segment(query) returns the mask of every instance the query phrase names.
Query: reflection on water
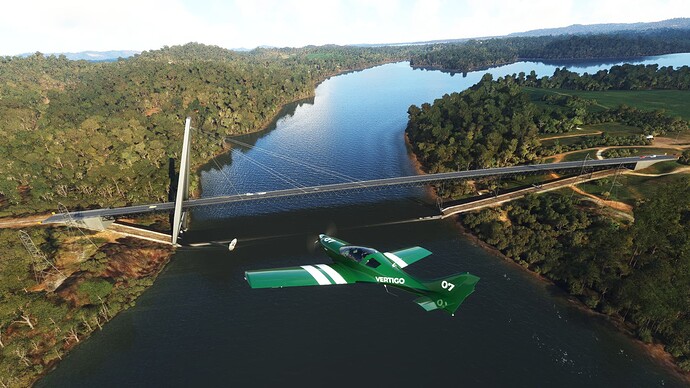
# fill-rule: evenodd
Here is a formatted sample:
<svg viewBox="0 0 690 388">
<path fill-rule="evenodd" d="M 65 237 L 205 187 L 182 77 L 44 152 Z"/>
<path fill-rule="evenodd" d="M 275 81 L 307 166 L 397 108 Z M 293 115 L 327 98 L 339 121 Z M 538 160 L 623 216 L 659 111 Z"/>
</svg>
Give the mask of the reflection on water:
<svg viewBox="0 0 690 388">
<path fill-rule="evenodd" d="M 681 386 L 681 382 L 603 320 L 580 311 L 560 293 L 519 268 L 468 242 L 451 221 L 422 222 L 417 219 L 435 212 L 422 191 L 405 189 L 392 193 L 355 193 L 351 195 L 223 206 L 194 210 L 192 228 L 185 237 L 189 242 L 240 240 L 232 254 L 223 246 L 180 249 L 154 285 L 137 302 L 137 306 L 121 314 L 73 352 L 37 386 L 295 386 L 343 386 L 347 385 L 426 386 L 430 384 L 484 386 L 634 387 Z M 276 123 L 276 129 L 242 138 L 259 149 L 235 149 L 201 170 L 203 196 L 265 191 L 288 187 L 291 180 L 306 185 L 334 182 L 338 172 L 359 180 L 415 174 L 403 138 L 409 105 L 429 102 L 443 94 L 463 90 L 479 80 L 484 72 L 470 73 L 464 78 L 433 71 L 412 70 L 404 62 L 335 77 L 319 85 L 313 103 L 298 105 Z M 329 229 L 346 241 L 386 251 L 417 245 L 430 249 L 433 255 L 406 268 L 414 276 L 430 278 L 468 271 L 482 279 L 453 318 L 437 311 L 427 313 L 412 302 L 415 296 L 396 289 L 395 296 L 374 284 L 251 290 L 243 279 L 245 270 L 330 262 L 314 245 L 316 235 Z M 551 74 L 555 66 L 522 62 L 489 70 L 496 76 L 537 69 L 539 75 Z M 269 155 L 275 152 L 301 164 Z M 659 60 L 678 60 L 678 56 L 664 56 Z"/>
</svg>

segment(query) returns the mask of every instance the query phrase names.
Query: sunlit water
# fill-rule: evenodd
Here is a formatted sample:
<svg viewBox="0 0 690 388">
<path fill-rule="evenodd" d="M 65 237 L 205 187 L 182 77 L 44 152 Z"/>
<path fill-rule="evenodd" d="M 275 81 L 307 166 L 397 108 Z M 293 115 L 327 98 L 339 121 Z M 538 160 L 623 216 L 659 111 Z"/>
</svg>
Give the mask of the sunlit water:
<svg viewBox="0 0 690 388">
<path fill-rule="evenodd" d="M 137 302 L 137 306 L 123 313 L 73 351 L 39 386 L 342 386 L 346 385 L 419 386 L 442 385 L 497 386 L 626 387 L 681 386 L 681 381 L 603 319 L 582 312 L 558 290 L 461 237 L 452 222 L 405 222 L 436 211 L 421 189 L 407 189 L 222 206 L 194 211 L 192 228 L 185 236 L 186 241 L 221 241 L 239 237 L 238 248 L 231 254 L 221 246 L 180 249 L 156 282 Z M 240 139 L 258 148 L 236 150 L 208 164 L 202 172 L 203 195 L 253 193 L 289 187 L 296 183 L 306 186 L 355 179 L 368 179 L 415 174 L 403 140 L 407 108 L 473 85 L 485 72 L 454 76 L 436 71 L 413 70 L 404 62 L 334 77 L 318 86 L 315 100 L 292 106 L 270 131 Z M 312 244 L 315 234 L 330 229 L 343 239 L 385 251 L 420 244 L 435 254 L 408 268 L 415 276 L 428 277 L 468 271 L 482 278 L 454 318 L 439 312 L 425 312 L 412 302 L 415 296 L 393 289 L 393 296 L 377 285 L 251 290 L 243 279 L 244 270 L 329 262 Z M 495 77 L 535 69 L 539 75 L 550 75 L 556 66 L 526 62 L 488 69 Z M 677 66 L 690 63 L 689 53 L 651 58 L 655 63 Z M 611 65 L 588 65 L 569 69 L 592 72 Z M 266 151 L 280 154 L 283 160 L 269 155 Z"/>
</svg>

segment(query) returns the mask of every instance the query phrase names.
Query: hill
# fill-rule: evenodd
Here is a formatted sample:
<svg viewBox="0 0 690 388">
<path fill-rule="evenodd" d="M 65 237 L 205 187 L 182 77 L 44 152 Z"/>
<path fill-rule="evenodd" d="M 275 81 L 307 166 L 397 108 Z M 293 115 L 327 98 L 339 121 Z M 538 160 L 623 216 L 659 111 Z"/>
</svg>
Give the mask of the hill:
<svg viewBox="0 0 690 388">
<path fill-rule="evenodd" d="M 96 62 L 106 62 L 115 61 L 121 58 L 128 58 L 140 53 L 139 51 L 127 50 L 111 50 L 109 51 L 85 51 L 79 52 L 49 53 L 44 55 L 49 56 L 54 56 L 58 57 L 63 55 L 70 60 L 84 60 Z M 25 58 L 35 54 L 33 53 L 25 53 L 18 56 Z"/>
<path fill-rule="evenodd" d="M 690 29 L 690 18 L 675 18 L 656 22 L 622 23 L 616 23 L 594 24 L 588 25 L 576 24 L 564 27 L 531 30 L 523 32 L 511 33 L 507 37 L 527 37 L 555 35 L 569 35 L 598 34 L 611 33 L 625 31 L 631 32 L 632 31 L 639 32 L 660 29 Z"/>
</svg>

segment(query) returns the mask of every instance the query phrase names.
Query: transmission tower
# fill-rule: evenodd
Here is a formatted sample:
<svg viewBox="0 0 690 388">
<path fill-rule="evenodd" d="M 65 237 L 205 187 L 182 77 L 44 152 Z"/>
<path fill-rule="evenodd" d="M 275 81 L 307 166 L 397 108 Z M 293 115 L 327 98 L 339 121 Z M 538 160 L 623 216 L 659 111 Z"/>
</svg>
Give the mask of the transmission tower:
<svg viewBox="0 0 690 388">
<path fill-rule="evenodd" d="M 32 258 L 32 267 L 35 279 L 38 284 L 52 271 L 44 269 L 46 268 L 50 268 L 59 274 L 64 277 L 64 275 L 47 257 L 35 244 L 30 236 L 24 230 L 20 230 L 18 234 L 22 243 Z"/>
<path fill-rule="evenodd" d="M 622 173 L 622 172 L 625 168 L 622 163 L 616 168 L 616 173 L 614 176 L 609 193 L 609 199 L 611 199 L 615 196 L 613 190 L 615 189 L 617 192 L 617 188 L 623 184 L 617 183 L 617 180 Z"/>
<path fill-rule="evenodd" d="M 89 236 L 87 236 L 79 226 L 79 224 L 73 219 L 71 214 L 63 203 L 58 202 L 58 212 L 66 216 L 67 220 L 65 223 L 67 226 L 70 235 L 72 235 L 72 226 L 76 227 L 84 238 L 86 238 L 94 247 L 98 248 L 98 246 L 93 242 Z"/>
</svg>

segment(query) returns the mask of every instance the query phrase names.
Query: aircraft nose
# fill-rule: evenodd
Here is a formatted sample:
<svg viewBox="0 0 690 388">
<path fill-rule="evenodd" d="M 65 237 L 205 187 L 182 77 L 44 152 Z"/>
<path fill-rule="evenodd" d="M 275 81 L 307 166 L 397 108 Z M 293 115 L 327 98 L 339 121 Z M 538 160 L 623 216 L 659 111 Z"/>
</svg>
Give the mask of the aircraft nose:
<svg viewBox="0 0 690 388">
<path fill-rule="evenodd" d="M 321 240 L 325 237 L 327 236 L 324 234 L 319 234 L 319 240 Z"/>
</svg>

